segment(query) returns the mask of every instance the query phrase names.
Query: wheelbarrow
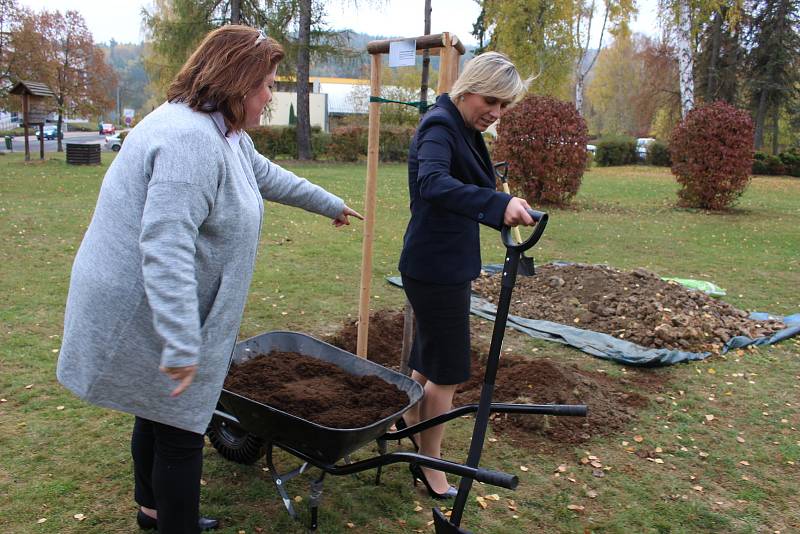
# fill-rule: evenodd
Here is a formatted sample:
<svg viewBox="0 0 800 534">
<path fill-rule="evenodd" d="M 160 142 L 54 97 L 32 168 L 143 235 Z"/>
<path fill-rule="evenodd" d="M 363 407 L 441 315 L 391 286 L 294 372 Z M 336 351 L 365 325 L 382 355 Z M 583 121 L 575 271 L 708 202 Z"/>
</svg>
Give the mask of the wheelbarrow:
<svg viewBox="0 0 800 534">
<path fill-rule="evenodd" d="M 439 416 L 395 432 L 388 431 L 397 420 L 423 397 L 422 386 L 407 376 L 362 358 L 302 333 L 276 331 L 265 333 L 236 344 L 232 360 L 234 364 L 242 363 L 257 355 L 268 354 L 273 351 L 295 352 L 334 364 L 345 372 L 356 375 L 375 375 L 408 394 L 409 403 L 398 412 L 360 428 L 346 429 L 326 427 L 224 389 L 207 433 L 212 444 L 224 458 L 249 465 L 265 455 L 269 472 L 290 516 L 299 519 L 285 486 L 287 482 L 313 466 L 321 470 L 321 474 L 311 482 L 308 500 L 310 510 L 308 528 L 313 531 L 318 527 L 318 508 L 323 494 L 323 482 L 326 475 L 348 475 L 372 469 L 377 469 L 375 481 L 379 485 L 382 466 L 403 462 L 423 466 L 462 477 L 462 481 L 473 480 L 508 489 L 515 489 L 519 481 L 515 475 L 482 468 L 471 450 L 467 465 L 411 452 L 387 452 L 387 441 L 399 440 L 412 434 L 471 413 L 478 413 L 472 447 L 483 443 L 489 413 L 535 414 L 561 416 L 586 416 L 586 407 L 582 405 L 569 405 L 490 403 L 498 353 L 492 368 L 492 351 L 486 373 L 492 372 L 492 388 L 484 384 L 480 403 L 461 406 Z M 303 461 L 298 468 L 279 474 L 272 457 L 276 446 Z M 349 455 L 374 440 L 378 443 L 379 455 L 352 463 Z M 539 239 L 543 224 L 538 233 L 520 246 Z M 495 348 L 496 334 L 491 343 Z M 482 421 L 482 432 L 477 426 Z"/>
</svg>

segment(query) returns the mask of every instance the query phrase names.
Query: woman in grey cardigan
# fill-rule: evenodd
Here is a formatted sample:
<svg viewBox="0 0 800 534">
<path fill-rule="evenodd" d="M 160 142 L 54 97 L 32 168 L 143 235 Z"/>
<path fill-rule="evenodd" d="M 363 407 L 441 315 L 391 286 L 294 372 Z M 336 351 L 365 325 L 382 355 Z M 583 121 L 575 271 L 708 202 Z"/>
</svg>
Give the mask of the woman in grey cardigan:
<svg viewBox="0 0 800 534">
<path fill-rule="evenodd" d="M 262 111 L 270 101 L 277 65 L 284 55 L 280 45 L 257 30 L 231 24 L 210 33 L 179 72 L 168 91 L 168 101 L 151 113 L 132 130 L 103 180 L 96 208 L 73 265 L 65 315 L 65 330 L 56 373 L 60 382 L 86 401 L 136 415 L 131 446 L 134 462 L 135 498 L 140 507 L 136 517 L 139 527 L 177 534 L 217 528 L 217 521 L 198 516 L 204 433 L 220 393 L 239 328 L 256 257 L 265 199 L 302 208 L 332 218 L 334 226 L 349 224 L 349 216 L 362 218 L 339 198 L 280 167 L 259 154 L 243 128 L 258 125 Z"/>
</svg>

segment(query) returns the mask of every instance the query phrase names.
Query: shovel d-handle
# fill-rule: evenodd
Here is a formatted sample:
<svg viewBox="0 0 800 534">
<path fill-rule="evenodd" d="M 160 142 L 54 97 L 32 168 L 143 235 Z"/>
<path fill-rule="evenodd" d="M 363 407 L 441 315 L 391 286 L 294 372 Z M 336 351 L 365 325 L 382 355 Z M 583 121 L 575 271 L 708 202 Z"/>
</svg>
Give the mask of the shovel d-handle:
<svg viewBox="0 0 800 534">
<path fill-rule="evenodd" d="M 520 243 L 516 242 L 512 234 L 512 227 L 504 226 L 501 230 L 501 238 L 504 245 L 508 248 L 519 252 L 523 252 L 533 247 L 540 239 L 546 227 L 549 217 L 547 213 L 531 209 L 527 209 L 528 213 L 536 223 L 530 236 L 525 240 Z"/>
</svg>

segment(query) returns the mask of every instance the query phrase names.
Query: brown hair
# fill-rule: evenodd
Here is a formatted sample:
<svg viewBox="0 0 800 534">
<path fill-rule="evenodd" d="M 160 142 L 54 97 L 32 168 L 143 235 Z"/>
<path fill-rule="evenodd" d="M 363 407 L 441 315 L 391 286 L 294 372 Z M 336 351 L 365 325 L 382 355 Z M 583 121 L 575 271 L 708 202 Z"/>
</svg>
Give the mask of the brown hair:
<svg viewBox="0 0 800 534">
<path fill-rule="evenodd" d="M 189 105 L 193 110 L 206 112 L 221 111 L 231 130 L 241 129 L 245 122 L 244 100 L 248 92 L 256 88 L 284 57 L 284 51 L 280 44 L 257 29 L 241 25 L 226 25 L 211 32 L 206 36 L 172 81 L 167 92 L 167 100 L 172 103 L 183 102 Z"/>
</svg>

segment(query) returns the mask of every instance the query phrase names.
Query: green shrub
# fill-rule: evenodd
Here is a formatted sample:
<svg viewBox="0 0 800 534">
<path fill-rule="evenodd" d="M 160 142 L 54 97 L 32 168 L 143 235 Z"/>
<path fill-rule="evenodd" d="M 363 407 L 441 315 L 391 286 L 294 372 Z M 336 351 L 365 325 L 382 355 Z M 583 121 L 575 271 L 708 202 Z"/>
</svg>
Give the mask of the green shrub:
<svg viewBox="0 0 800 534">
<path fill-rule="evenodd" d="M 403 162 L 407 161 L 411 141 L 415 131 L 415 127 L 401 126 L 393 126 L 386 128 L 382 128 L 380 132 L 380 160 L 386 162 Z"/>
<path fill-rule="evenodd" d="M 628 137 L 614 137 L 612 138 L 602 138 L 595 143 L 596 147 L 595 160 L 598 166 L 615 166 L 633 164 L 637 162 L 637 158 L 636 143 L 635 139 Z"/>
<path fill-rule="evenodd" d="M 791 176 L 800 177 L 800 149 L 796 148 L 793 148 L 780 154 L 779 157 L 785 168 L 785 173 Z"/>
<path fill-rule="evenodd" d="M 368 145 L 368 127 L 359 125 L 337 127 L 332 131 L 326 152 L 327 156 L 336 161 L 354 162 L 367 155 Z M 382 162 L 405 162 L 407 159 L 411 140 L 414 134 L 415 128 L 406 126 L 390 126 L 381 128 L 379 136 L 379 157 Z"/>
<path fill-rule="evenodd" d="M 327 156 L 336 161 L 351 162 L 357 162 L 362 155 L 366 155 L 367 147 L 367 135 L 368 129 L 364 126 L 352 125 L 354 126 L 344 126 L 336 128 L 331 132 L 331 138 L 327 148 Z"/>
<path fill-rule="evenodd" d="M 691 110 L 673 131 L 669 147 L 673 162 L 672 171 L 681 187 L 678 193 L 681 204 L 693 207 L 717 210 L 728 208 L 741 196 L 749 183 L 753 164 L 753 122 L 748 112 L 734 107 L 722 100 Z"/>
<path fill-rule="evenodd" d="M 586 122 L 577 111 L 573 103 L 536 95 L 530 95 L 506 112 L 497 129 L 498 136 L 494 149 L 497 159 L 509 161 L 509 175 L 512 186 L 520 188 L 528 201 L 534 205 L 544 203 L 565 204 L 578 192 L 587 163 L 587 129 Z"/>
<path fill-rule="evenodd" d="M 657 141 L 653 141 L 648 146 L 646 160 L 647 165 L 670 167 L 672 163 L 671 160 L 668 146 L 664 143 Z"/>
<path fill-rule="evenodd" d="M 258 126 L 247 130 L 247 131 L 254 143 L 256 150 L 270 159 L 274 159 L 279 157 L 286 158 L 296 158 L 298 153 L 296 135 L 296 127 L 292 126 Z M 322 154 L 314 146 L 315 137 L 324 144 L 326 142 L 318 135 L 322 133 L 320 127 L 314 126 L 311 133 L 312 141 L 312 156 L 316 157 L 317 153 Z"/>
<path fill-rule="evenodd" d="M 767 174 L 772 175 L 782 175 L 786 174 L 786 168 L 782 160 L 779 156 L 772 155 L 768 155 L 764 163 L 767 169 Z"/>
</svg>

